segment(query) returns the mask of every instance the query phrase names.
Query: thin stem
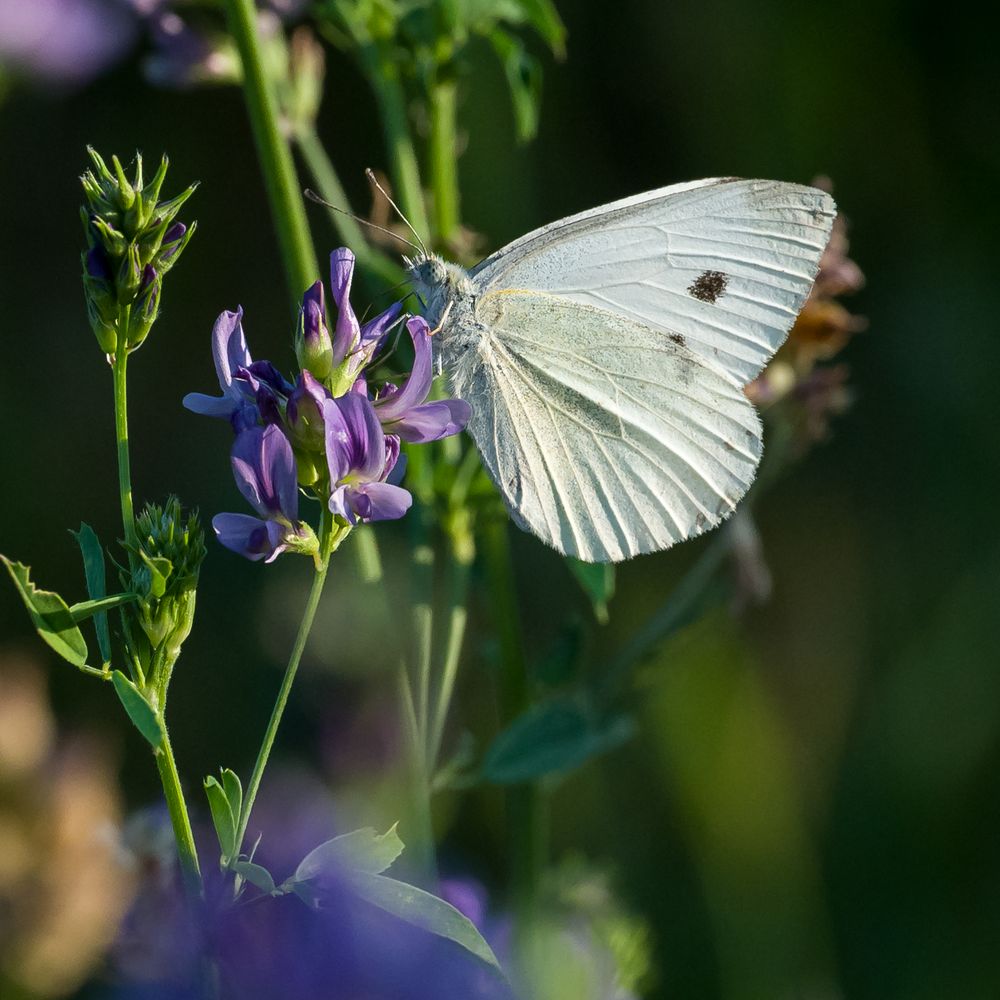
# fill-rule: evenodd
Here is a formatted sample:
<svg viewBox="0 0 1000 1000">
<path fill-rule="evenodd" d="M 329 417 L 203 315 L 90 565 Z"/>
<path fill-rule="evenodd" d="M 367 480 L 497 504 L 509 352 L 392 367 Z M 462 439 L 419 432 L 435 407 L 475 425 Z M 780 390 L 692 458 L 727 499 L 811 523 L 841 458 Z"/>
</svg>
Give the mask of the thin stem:
<svg viewBox="0 0 1000 1000">
<path fill-rule="evenodd" d="M 320 538 L 320 556 L 297 635 L 244 797 L 236 839 L 238 857 L 245 835 L 255 798 L 261 782 L 308 638 L 319 603 L 329 567 L 330 556 L 351 529 L 334 525 L 330 513 L 324 509 L 321 515 Z"/>
<path fill-rule="evenodd" d="M 199 899 L 202 894 L 202 882 L 196 847 L 170 740 L 165 725 L 162 744 L 154 753 L 174 833 L 183 882 L 188 895 L 193 899 Z"/>
<path fill-rule="evenodd" d="M 245 98 L 278 238 L 291 296 L 296 305 L 303 291 L 319 277 L 319 269 L 309 231 L 305 208 L 297 180 L 291 152 L 279 126 L 278 104 L 272 83 L 267 76 L 258 37 L 256 13 L 253 0 L 225 0 L 230 32 L 236 41 L 243 67 Z"/>
<path fill-rule="evenodd" d="M 525 658 L 519 621 L 516 588 L 509 546 L 507 521 L 496 521 L 485 528 L 485 561 L 500 646 L 501 676 L 501 712 L 505 726 L 531 704 L 532 688 Z M 512 897 L 517 924 L 517 940 L 529 941 L 537 909 L 538 891 L 547 855 L 547 828 L 543 792 L 537 782 L 510 787 L 506 794 L 507 823 L 510 840 Z"/>
<path fill-rule="evenodd" d="M 430 95 L 430 139 L 429 143 L 430 175 L 434 198 L 433 203 L 435 229 L 439 241 L 446 244 L 452 239 L 459 225 L 460 207 L 457 168 L 458 155 L 456 137 L 457 85 L 454 79 L 439 79 L 432 87 Z"/>
<path fill-rule="evenodd" d="M 410 821 L 405 830 L 407 848 L 403 865 L 409 865 L 415 880 L 431 887 L 436 882 L 437 876 L 430 795 L 430 773 L 426 756 L 424 737 L 418 722 L 412 684 L 405 660 L 401 661 L 398 673 L 398 694 L 404 744 L 407 783 L 410 790 Z"/>
<path fill-rule="evenodd" d="M 430 231 L 423 194 L 418 161 L 410 133 L 406 107 L 406 101 L 398 66 L 389 56 L 383 55 L 375 44 L 369 42 L 361 46 L 360 56 L 379 105 L 394 187 L 399 202 L 410 223 L 424 241 L 428 240 Z"/>
<path fill-rule="evenodd" d="M 132 495 L 128 432 L 126 377 L 128 352 L 122 335 L 112 366 L 113 370 L 114 402 L 120 501 L 125 542 L 129 549 L 129 558 L 130 564 L 134 563 L 135 556 L 132 550 L 136 542 L 135 518 Z"/>
</svg>

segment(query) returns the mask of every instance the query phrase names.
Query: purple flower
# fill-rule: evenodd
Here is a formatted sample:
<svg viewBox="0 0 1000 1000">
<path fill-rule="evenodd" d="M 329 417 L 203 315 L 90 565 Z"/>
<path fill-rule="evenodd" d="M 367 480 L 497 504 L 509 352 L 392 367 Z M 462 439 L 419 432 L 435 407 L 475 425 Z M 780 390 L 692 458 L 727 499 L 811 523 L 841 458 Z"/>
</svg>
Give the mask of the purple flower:
<svg viewBox="0 0 1000 1000">
<path fill-rule="evenodd" d="M 214 397 L 199 393 L 188 393 L 183 400 L 183 405 L 190 410 L 199 414 L 233 420 L 240 410 L 256 400 L 247 396 L 245 379 L 234 382 L 234 376 L 242 370 L 249 370 L 252 364 L 242 327 L 242 307 L 238 307 L 237 313 L 225 311 L 219 316 L 213 328 L 212 339 L 212 352 L 219 383 L 224 395 L 220 397 Z"/>
<path fill-rule="evenodd" d="M 239 58 L 233 40 L 223 32 L 192 26 L 171 10 L 161 8 L 165 5 L 137 4 L 140 13 L 148 17 L 148 28 L 154 51 L 144 60 L 143 69 L 147 80 L 155 86 L 184 89 L 204 84 L 238 83 L 241 73 Z M 162 9 L 143 9 L 157 6 Z"/>
<path fill-rule="evenodd" d="M 314 450 L 324 451 L 325 441 L 323 408 L 330 395 L 321 383 L 307 370 L 303 369 L 288 399 L 286 410 L 286 426 L 294 446 Z"/>
<path fill-rule="evenodd" d="M 8 67 L 38 78 L 66 84 L 82 84 L 94 77 L 122 55 L 135 38 L 135 21 L 129 12 L 109 0 L 0 0 L 0 67 Z"/>
<path fill-rule="evenodd" d="M 225 546 L 249 559 L 270 562 L 289 547 L 308 552 L 315 541 L 309 528 L 298 522 L 298 494 L 296 464 L 291 446 L 280 428 L 272 425 L 266 427 L 252 426 L 241 430 L 234 442 L 231 461 L 237 485 L 244 497 L 257 511 L 260 517 L 233 513 L 218 514 L 213 520 L 213 527 L 220 542 Z"/>
<path fill-rule="evenodd" d="M 364 325 L 359 323 L 349 299 L 356 256 L 347 248 L 339 248 L 331 253 L 331 288 L 337 311 L 333 342 L 333 368 L 343 368 L 337 383 L 345 390 L 353 384 L 357 376 L 371 361 L 380 348 L 387 334 L 402 312 L 402 302 L 397 302 Z"/>
<path fill-rule="evenodd" d="M 415 356 L 412 372 L 401 388 L 388 384 L 375 402 L 376 413 L 387 431 L 413 443 L 422 443 L 437 440 L 460 432 L 466 425 L 471 416 L 471 406 L 463 400 L 453 399 L 425 402 L 433 381 L 433 363 L 429 327 L 425 319 L 417 316 L 408 320 L 406 325 L 413 341 Z"/>
<path fill-rule="evenodd" d="M 325 400 L 323 406 L 327 459 L 331 487 L 329 509 L 352 525 L 360 521 L 375 521 L 395 519 L 403 516 L 413 501 L 407 490 L 387 482 L 399 459 L 399 438 L 385 435 L 372 405 L 365 396 L 351 392 L 338 398 Z M 403 471 L 400 465 L 395 478 Z"/>
</svg>

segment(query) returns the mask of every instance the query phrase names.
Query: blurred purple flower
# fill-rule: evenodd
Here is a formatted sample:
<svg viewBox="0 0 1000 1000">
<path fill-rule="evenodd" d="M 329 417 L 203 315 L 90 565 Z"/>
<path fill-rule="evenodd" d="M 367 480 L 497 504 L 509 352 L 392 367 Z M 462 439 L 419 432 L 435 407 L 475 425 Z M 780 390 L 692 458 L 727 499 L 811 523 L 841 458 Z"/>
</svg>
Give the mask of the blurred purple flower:
<svg viewBox="0 0 1000 1000">
<path fill-rule="evenodd" d="M 193 26 L 169 9 L 150 10 L 147 5 L 138 7 L 147 17 L 147 27 L 153 51 L 143 62 L 143 71 L 148 81 L 155 86 L 184 89 L 204 84 L 223 84 L 239 82 L 241 75 L 241 68 L 237 51 L 232 39 L 221 30 L 203 29 Z"/>
<path fill-rule="evenodd" d="M 131 46 L 136 32 L 135 19 L 126 7 L 110 0 L 0 0 L 0 65 L 28 76 L 63 84 L 78 85 L 87 82 L 109 66 Z"/>
<path fill-rule="evenodd" d="M 327 460 L 331 487 L 329 509 L 352 525 L 360 521 L 375 521 L 396 519 L 404 515 L 413 502 L 407 490 L 386 481 L 396 468 L 397 480 L 402 474 L 402 463 L 397 467 L 399 456 L 399 437 L 385 435 L 372 405 L 365 396 L 351 392 L 339 398 L 325 400 L 323 404 Z"/>
<path fill-rule="evenodd" d="M 412 372 L 400 388 L 388 383 L 375 401 L 376 412 L 386 431 L 412 443 L 423 443 L 450 436 L 463 430 L 471 416 L 471 406 L 461 398 L 425 402 L 433 380 L 433 361 L 429 325 L 423 317 L 415 316 L 408 320 L 406 325 L 413 341 L 415 358 Z"/>
<path fill-rule="evenodd" d="M 362 326 L 359 322 L 349 300 L 355 264 L 355 256 L 349 248 L 343 247 L 331 252 L 331 288 L 337 311 L 333 342 L 333 368 L 345 365 L 345 371 L 339 380 L 342 385 L 351 385 L 357 376 L 371 361 L 380 348 L 387 334 L 402 312 L 402 302 L 396 302 L 383 312 Z"/>
<path fill-rule="evenodd" d="M 262 517 L 233 513 L 218 514 L 213 519 L 213 528 L 222 545 L 250 559 L 270 562 L 294 543 L 301 530 L 297 527 L 298 511 L 298 494 L 296 465 L 290 444 L 279 427 L 273 425 L 265 427 L 255 426 L 246 428 L 238 434 L 232 449 L 232 465 L 237 485 L 244 497 Z"/>
</svg>

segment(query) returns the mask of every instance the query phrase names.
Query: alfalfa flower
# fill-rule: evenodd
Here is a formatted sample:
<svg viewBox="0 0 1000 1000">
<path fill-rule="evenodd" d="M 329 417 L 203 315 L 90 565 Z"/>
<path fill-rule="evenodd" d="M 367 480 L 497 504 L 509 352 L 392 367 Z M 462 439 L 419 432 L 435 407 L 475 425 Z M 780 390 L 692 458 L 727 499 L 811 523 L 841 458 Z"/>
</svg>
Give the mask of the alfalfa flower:
<svg viewBox="0 0 1000 1000">
<path fill-rule="evenodd" d="M 315 553 L 317 546 L 315 535 L 308 525 L 298 520 L 298 489 L 295 459 L 289 442 L 281 428 L 273 424 L 265 427 L 258 425 L 247 427 L 239 432 L 232 448 L 231 461 L 237 486 L 244 497 L 257 512 L 259 517 L 236 513 L 220 513 L 213 518 L 213 528 L 221 544 L 249 559 L 270 562 L 287 549 L 307 554 Z"/>
<path fill-rule="evenodd" d="M 394 471 L 399 476 L 404 471 L 399 461 L 399 437 L 385 435 L 372 405 L 366 396 L 352 392 L 338 398 L 326 400 L 323 405 L 327 459 L 330 481 L 329 509 L 350 525 L 363 521 L 393 520 L 402 517 L 413 503 L 408 491 L 388 481 Z"/>
</svg>

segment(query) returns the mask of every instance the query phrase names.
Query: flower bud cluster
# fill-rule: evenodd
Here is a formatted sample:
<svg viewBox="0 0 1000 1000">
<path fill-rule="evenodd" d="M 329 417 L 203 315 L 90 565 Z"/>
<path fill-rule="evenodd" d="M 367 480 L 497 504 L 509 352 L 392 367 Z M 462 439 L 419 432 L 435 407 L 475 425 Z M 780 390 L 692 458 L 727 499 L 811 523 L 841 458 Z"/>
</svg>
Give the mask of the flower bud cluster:
<svg viewBox="0 0 1000 1000">
<path fill-rule="evenodd" d="M 141 596 L 135 607 L 135 615 L 152 651 L 151 663 L 162 663 L 168 671 L 176 660 L 193 624 L 196 591 L 201 564 L 206 553 L 204 535 L 197 512 L 193 511 L 185 515 L 177 498 L 171 496 L 164 505 L 148 504 L 136 519 L 136 544 L 130 547 L 136 559 L 129 588 Z"/>
<path fill-rule="evenodd" d="M 80 177 L 86 198 L 81 214 L 88 246 L 82 257 L 84 286 L 90 323 L 102 350 L 108 355 L 134 350 L 142 344 L 159 314 L 163 275 L 176 263 L 195 230 L 196 222 L 188 225 L 176 219 L 179 210 L 196 188 L 194 184 L 176 197 L 160 202 L 159 197 L 168 167 L 166 156 L 148 184 L 144 184 L 142 156 L 136 154 L 133 178 L 127 178 L 119 159 L 113 155 L 110 168 L 94 149 L 87 148 L 94 166 Z"/>
</svg>

